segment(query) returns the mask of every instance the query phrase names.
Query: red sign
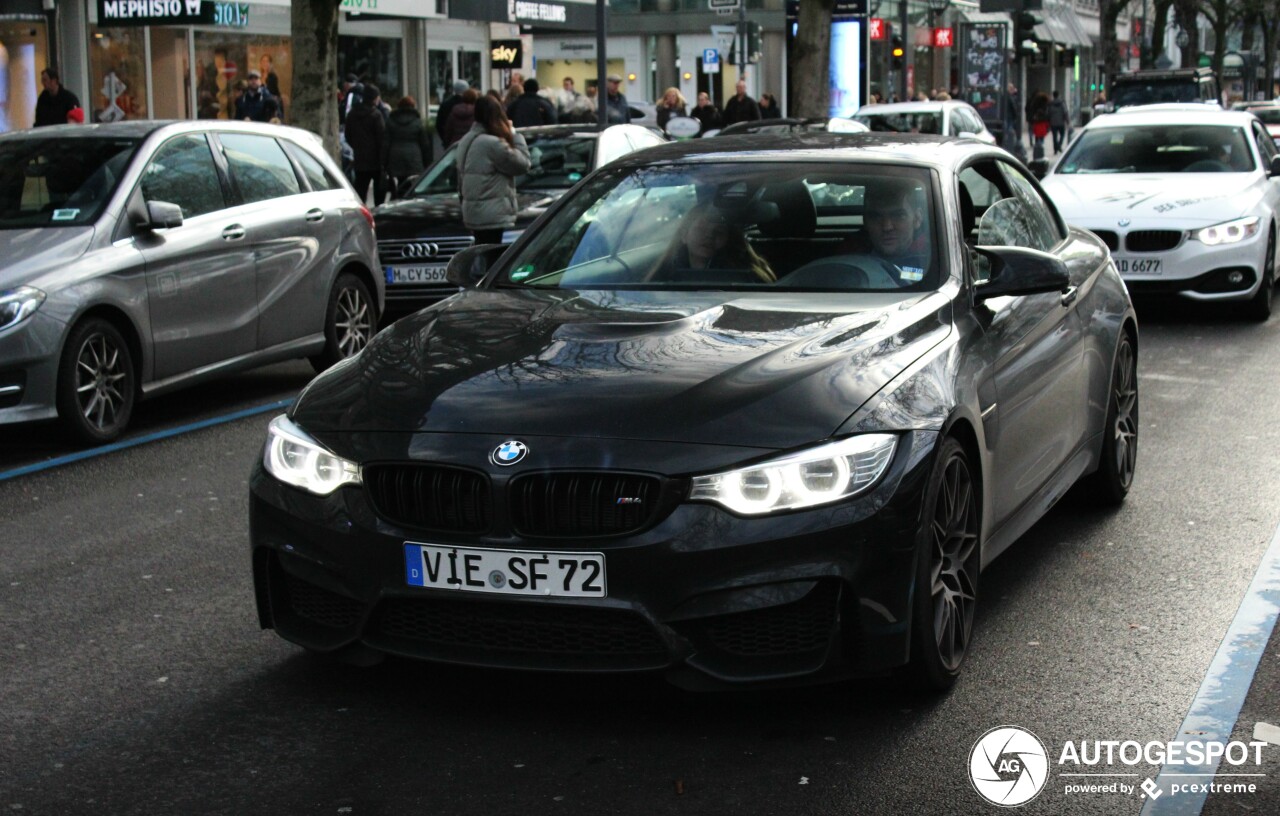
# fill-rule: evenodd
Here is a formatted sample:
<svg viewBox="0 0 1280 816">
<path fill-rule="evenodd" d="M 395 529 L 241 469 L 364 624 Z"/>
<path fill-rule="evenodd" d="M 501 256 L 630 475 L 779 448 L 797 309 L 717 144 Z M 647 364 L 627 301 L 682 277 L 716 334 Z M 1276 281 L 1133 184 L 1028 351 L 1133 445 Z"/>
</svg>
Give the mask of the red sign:
<svg viewBox="0 0 1280 816">
<path fill-rule="evenodd" d="M 887 39 L 887 26 L 884 18 L 869 18 L 869 39 L 874 41 Z"/>
<path fill-rule="evenodd" d="M 946 27 L 944 28 L 934 28 L 932 34 L 932 45 L 936 48 L 948 48 L 954 46 L 954 28 Z"/>
</svg>

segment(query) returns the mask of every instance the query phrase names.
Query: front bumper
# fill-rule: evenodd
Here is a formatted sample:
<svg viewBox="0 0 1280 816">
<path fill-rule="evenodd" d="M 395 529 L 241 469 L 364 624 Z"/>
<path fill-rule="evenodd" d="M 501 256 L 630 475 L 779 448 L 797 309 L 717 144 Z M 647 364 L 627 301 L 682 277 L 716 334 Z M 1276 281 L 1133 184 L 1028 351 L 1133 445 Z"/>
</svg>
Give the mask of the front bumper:
<svg viewBox="0 0 1280 816">
<path fill-rule="evenodd" d="M 1112 253 L 1122 277 L 1133 294 L 1176 294 L 1195 301 L 1224 301 L 1247 300 L 1256 293 L 1261 282 L 1268 236 L 1267 224 L 1253 236 L 1234 244 L 1207 245 L 1191 237 L 1192 230 L 1185 230 L 1177 246 L 1163 251 L 1132 251 L 1128 250 L 1130 234 L 1141 231 L 1168 230 L 1169 226 L 1149 223 L 1133 226 L 1127 231 L 1116 229 L 1115 222 L 1090 224 L 1087 220 L 1068 220 L 1073 224 L 1116 237 Z M 1152 262 L 1159 262 L 1158 271 L 1152 269 Z"/>
<path fill-rule="evenodd" d="M 56 399 L 56 384 L 62 342 L 67 329 L 65 324 L 41 311 L 37 312 L 21 323 L 0 333 L 0 424 L 4 424 L 51 418 L 57 416 Z"/>
<path fill-rule="evenodd" d="M 494 500 L 494 525 L 481 536 L 434 534 L 398 527 L 378 517 L 364 488 L 344 488 L 331 497 L 315 497 L 276 481 L 257 464 L 252 475 L 250 511 L 253 571 L 260 622 L 286 639 L 313 650 L 332 651 L 358 644 L 386 653 L 460 664 L 520 669 L 602 672 L 664 670 L 673 681 L 687 686 L 790 681 L 882 673 L 907 661 L 919 510 L 937 441 L 935 432 L 905 432 L 888 472 L 871 492 L 840 504 L 763 518 L 740 518 L 709 504 L 676 503 L 648 528 L 624 537 L 553 541 L 517 537 L 505 523 L 501 497 Z M 408 586 L 405 577 L 404 542 L 507 549 L 583 550 L 605 554 L 608 597 L 596 599 L 499 596 Z M 494 497 L 503 495 L 497 477 Z"/>
</svg>

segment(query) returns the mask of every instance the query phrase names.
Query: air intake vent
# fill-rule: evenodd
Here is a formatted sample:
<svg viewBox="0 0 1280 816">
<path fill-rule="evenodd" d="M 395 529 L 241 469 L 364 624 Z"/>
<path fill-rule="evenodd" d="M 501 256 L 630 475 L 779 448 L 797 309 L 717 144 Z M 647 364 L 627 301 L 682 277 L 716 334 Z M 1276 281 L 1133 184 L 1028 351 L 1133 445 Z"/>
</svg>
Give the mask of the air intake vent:
<svg viewBox="0 0 1280 816">
<path fill-rule="evenodd" d="M 411 464 L 368 465 L 362 472 L 365 488 L 378 514 L 389 521 L 404 526 L 440 531 L 467 533 L 481 533 L 488 529 L 490 517 L 490 487 L 487 477 L 482 474 L 458 468 Z"/>
<path fill-rule="evenodd" d="M 1119 238 L 1117 232 L 1106 230 L 1092 230 L 1106 245 L 1112 252 L 1118 251 L 1120 247 Z"/>
<path fill-rule="evenodd" d="M 1164 230 L 1139 230 L 1128 233 L 1126 237 L 1126 249 L 1131 252 L 1158 252 L 1173 249 L 1181 242 L 1183 235 L 1182 231 Z"/>
<path fill-rule="evenodd" d="M 562 538 L 624 535 L 641 529 L 651 522 L 659 508 L 660 481 L 653 477 L 630 474 L 588 473 L 546 473 L 523 476 L 513 482 L 510 495 L 512 524 L 517 533 L 526 537 L 553 537 Z"/>
</svg>

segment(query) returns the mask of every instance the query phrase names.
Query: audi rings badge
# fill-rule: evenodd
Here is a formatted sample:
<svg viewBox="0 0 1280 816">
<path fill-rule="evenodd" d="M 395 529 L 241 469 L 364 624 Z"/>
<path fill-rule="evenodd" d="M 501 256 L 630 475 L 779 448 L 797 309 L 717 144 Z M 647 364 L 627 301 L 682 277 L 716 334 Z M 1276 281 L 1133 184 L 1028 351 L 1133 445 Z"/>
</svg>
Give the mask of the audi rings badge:
<svg viewBox="0 0 1280 816">
<path fill-rule="evenodd" d="M 403 257 L 414 259 L 429 259 L 437 257 L 441 251 L 437 243 L 411 243 L 404 246 L 402 250 Z"/>
</svg>

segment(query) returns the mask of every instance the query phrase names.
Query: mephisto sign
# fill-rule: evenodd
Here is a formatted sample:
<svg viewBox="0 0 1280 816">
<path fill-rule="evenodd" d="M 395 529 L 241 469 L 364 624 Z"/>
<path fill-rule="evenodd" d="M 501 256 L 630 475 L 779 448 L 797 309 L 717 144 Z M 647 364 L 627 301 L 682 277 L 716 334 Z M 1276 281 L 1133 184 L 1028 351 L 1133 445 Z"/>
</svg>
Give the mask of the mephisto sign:
<svg viewBox="0 0 1280 816">
<path fill-rule="evenodd" d="M 200 0 L 98 0 L 98 25 L 126 25 L 189 24 L 211 22 L 212 3 L 207 3 Z"/>
</svg>

